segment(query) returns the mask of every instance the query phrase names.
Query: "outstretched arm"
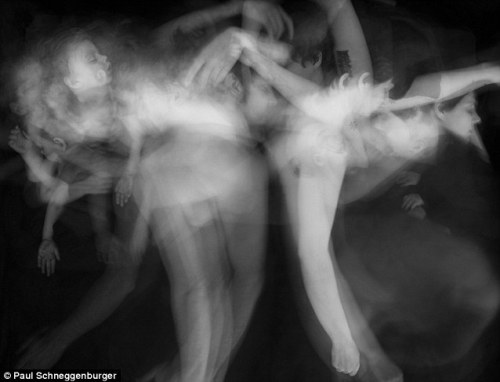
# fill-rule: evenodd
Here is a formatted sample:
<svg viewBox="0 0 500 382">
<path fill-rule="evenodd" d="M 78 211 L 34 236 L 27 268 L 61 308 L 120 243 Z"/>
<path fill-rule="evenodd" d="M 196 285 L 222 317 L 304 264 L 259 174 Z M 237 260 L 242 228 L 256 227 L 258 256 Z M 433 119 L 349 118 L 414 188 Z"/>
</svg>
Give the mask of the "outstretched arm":
<svg viewBox="0 0 500 382">
<path fill-rule="evenodd" d="M 283 34 L 287 34 L 290 38 L 293 34 L 293 25 L 289 16 L 277 5 L 270 2 L 262 1 L 247 1 L 235 0 L 213 7 L 193 12 L 178 18 L 161 26 L 157 31 L 156 36 L 159 43 L 171 42 L 174 35 L 179 32 L 189 32 L 197 29 L 204 28 L 235 16 L 242 15 L 244 26 L 256 31 L 260 28 L 264 29 L 268 35 L 278 39 Z"/>
<path fill-rule="evenodd" d="M 453 98 L 467 93 L 488 84 L 500 84 L 500 66 L 485 63 L 461 69 L 423 75 L 415 79 L 405 96 L 405 98 L 416 96 L 427 96 L 433 98 L 437 101 Z"/>
</svg>

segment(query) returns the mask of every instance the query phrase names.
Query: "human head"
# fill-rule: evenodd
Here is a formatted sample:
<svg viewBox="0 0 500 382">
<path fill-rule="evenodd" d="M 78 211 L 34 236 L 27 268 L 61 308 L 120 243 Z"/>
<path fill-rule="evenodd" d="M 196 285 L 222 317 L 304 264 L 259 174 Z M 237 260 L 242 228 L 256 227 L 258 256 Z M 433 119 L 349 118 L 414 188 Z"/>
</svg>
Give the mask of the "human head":
<svg viewBox="0 0 500 382">
<path fill-rule="evenodd" d="M 100 54 L 95 45 L 89 40 L 84 40 L 77 43 L 71 44 L 67 49 L 67 64 L 68 70 L 64 80 L 65 84 L 76 93 L 84 92 L 89 90 L 101 88 L 109 84 L 111 80 L 109 71 L 110 65 L 106 56 Z"/>
<path fill-rule="evenodd" d="M 12 71 L 11 79 L 14 92 L 14 99 L 10 106 L 13 112 L 25 118 L 27 124 L 40 123 L 44 119 L 40 113 L 42 105 L 41 101 L 43 86 L 44 74 L 42 65 L 39 61 L 31 57 L 23 57 Z"/>
<path fill-rule="evenodd" d="M 292 18 L 294 25 L 294 34 L 291 43 L 293 49 L 290 62 L 287 69 L 300 76 L 316 82 L 330 82 L 331 78 L 325 78 L 325 74 L 332 74 L 333 64 L 333 43 L 329 31 L 329 24 L 326 14 L 320 6 L 314 1 L 293 1 L 286 9 Z"/>
<path fill-rule="evenodd" d="M 110 66 L 106 56 L 102 55 L 97 48 L 88 34 L 79 29 L 70 29 L 58 35 L 50 42 L 51 56 L 48 60 L 52 60 L 53 67 L 52 80 L 55 82 L 62 81 L 71 91 L 77 95 L 82 94 L 89 91 L 103 88 L 110 83 L 111 79 L 109 70 Z"/>
<path fill-rule="evenodd" d="M 475 131 L 475 127 L 481 120 L 476 111 L 476 99 L 474 93 L 470 92 L 463 96 L 443 102 L 436 103 L 434 109 L 440 124 L 441 128 L 464 140 L 470 140 Z"/>
<path fill-rule="evenodd" d="M 431 154 L 433 150 L 437 147 L 439 136 L 439 130 L 438 123 L 435 117 L 428 107 L 406 110 L 405 113 L 384 113 L 376 117 L 372 126 L 382 135 L 385 144 L 390 153 L 402 158 L 410 160 L 415 160 L 424 159 Z"/>
</svg>

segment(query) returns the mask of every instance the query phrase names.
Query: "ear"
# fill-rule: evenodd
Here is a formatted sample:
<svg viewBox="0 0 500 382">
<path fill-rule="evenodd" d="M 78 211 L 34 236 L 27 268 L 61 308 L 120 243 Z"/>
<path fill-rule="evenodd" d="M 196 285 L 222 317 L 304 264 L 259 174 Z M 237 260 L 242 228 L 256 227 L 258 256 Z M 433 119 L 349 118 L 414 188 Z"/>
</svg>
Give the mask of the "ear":
<svg viewBox="0 0 500 382">
<path fill-rule="evenodd" d="M 80 81 L 77 80 L 69 76 L 65 76 L 63 80 L 66 85 L 71 89 L 77 89 L 81 86 Z"/>
<path fill-rule="evenodd" d="M 53 143 L 57 146 L 59 150 L 63 152 L 66 151 L 67 147 L 67 145 L 65 141 L 61 138 L 56 137 L 54 138 L 53 139 Z"/>
<path fill-rule="evenodd" d="M 309 58 L 306 60 L 302 60 L 302 67 L 307 68 L 312 68 L 316 69 L 319 68 L 322 62 L 322 54 L 323 53 L 319 52 L 312 57 L 313 58 Z"/>
<path fill-rule="evenodd" d="M 318 52 L 313 62 L 313 66 L 316 68 L 320 67 L 322 63 L 322 52 Z"/>
<path fill-rule="evenodd" d="M 442 109 L 443 105 L 441 102 L 438 102 L 434 104 L 434 111 L 439 120 L 444 120 L 445 116 L 445 114 Z"/>
</svg>

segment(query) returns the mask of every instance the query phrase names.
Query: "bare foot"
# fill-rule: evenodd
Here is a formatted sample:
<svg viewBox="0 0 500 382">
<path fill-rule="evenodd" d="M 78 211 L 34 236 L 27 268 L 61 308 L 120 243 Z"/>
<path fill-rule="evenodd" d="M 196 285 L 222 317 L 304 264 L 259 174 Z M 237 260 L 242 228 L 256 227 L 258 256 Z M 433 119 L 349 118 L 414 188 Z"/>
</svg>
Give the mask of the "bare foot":
<svg viewBox="0 0 500 382">
<path fill-rule="evenodd" d="M 332 342 L 332 356 L 331 361 L 334 368 L 340 372 L 353 376 L 358 372 L 360 365 L 360 355 L 359 351 L 357 347 L 352 339 L 347 339 L 344 335 L 340 334 Z"/>
</svg>

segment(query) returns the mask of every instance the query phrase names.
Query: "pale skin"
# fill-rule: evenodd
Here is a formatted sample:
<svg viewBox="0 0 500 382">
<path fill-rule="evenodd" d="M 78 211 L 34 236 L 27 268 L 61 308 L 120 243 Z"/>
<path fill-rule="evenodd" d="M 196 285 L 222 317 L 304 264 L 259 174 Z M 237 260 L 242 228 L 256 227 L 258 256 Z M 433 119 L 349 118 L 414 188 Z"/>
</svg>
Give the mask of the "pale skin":
<svg viewBox="0 0 500 382">
<path fill-rule="evenodd" d="M 273 62 L 262 55 L 254 48 L 247 42 L 243 51 L 242 62 L 251 66 L 264 78 L 304 112 L 314 118 L 315 116 L 310 114 L 310 110 L 304 109 L 301 100 L 306 93 L 314 93 L 318 91 L 319 87 L 300 78 L 298 78 L 291 73 L 285 71 Z M 403 142 L 396 139 L 397 135 L 390 137 L 388 141 L 389 145 L 394 145 L 393 150 L 403 156 L 408 156 L 408 158 L 402 158 L 378 160 L 377 164 L 379 168 L 378 173 L 369 172 L 370 185 L 363 184 L 363 187 L 359 188 L 362 192 L 358 196 L 369 194 L 373 189 L 392 176 L 396 174 L 407 164 L 407 160 L 417 158 L 421 153 L 422 147 L 418 147 L 411 145 L 411 141 L 407 141 Z M 324 304 L 318 296 L 319 292 L 324 293 L 324 291 L 314 291 L 314 280 L 308 285 L 307 273 L 313 275 L 316 273 L 306 269 L 308 267 L 303 265 L 304 276 L 313 307 L 321 323 L 325 326 L 325 330 L 331 334 L 340 327 L 331 327 L 327 317 L 332 317 L 332 312 L 324 312 Z M 346 168 L 348 161 L 340 156 L 335 162 L 338 167 L 336 170 L 339 174 L 335 175 L 335 166 L 332 166 L 332 174 L 335 179 L 338 175 L 341 178 Z M 329 213 L 334 213 L 339 196 L 339 191 L 335 192 L 335 186 L 332 184 L 331 188 L 334 192 L 324 196 L 327 200 L 336 201 L 327 205 L 333 206 Z M 295 182 L 302 182 L 303 190 L 310 190 L 309 192 L 312 196 L 322 188 L 320 182 L 313 187 L 306 186 L 313 181 L 310 179 Z M 405 206 L 409 208 L 420 205 L 418 198 L 412 197 L 407 200 Z M 299 198 L 300 191 L 295 191 L 296 195 L 288 199 L 293 201 L 289 211 L 293 211 L 298 208 L 295 204 Z M 400 373 L 395 366 L 392 377 L 380 377 L 396 380 L 403 379 Z M 325 209 L 318 211 L 320 214 L 315 221 L 323 222 L 331 228 L 332 221 L 320 218 L 321 214 Z M 289 181 L 291 185 L 286 190 L 300 189 L 300 185 L 293 186 L 293 176 Z M 296 223 L 300 221 L 300 206 L 293 219 Z M 315 199 L 311 200 L 303 199 L 309 207 L 314 205 Z M 348 365 L 353 358 L 352 356 L 349 360 L 334 360 Z M 329 266 L 320 269 L 319 275 L 328 272 Z M 349 368 L 338 367 L 338 364 L 333 364 L 341 370 L 350 373 Z M 342 322 L 346 322 L 344 314 L 336 317 Z M 347 197 L 352 200 L 357 198 L 346 192 Z M 203 78 L 210 78 L 210 73 L 203 73 Z M 316 226 L 314 233 L 319 235 L 321 231 Z M 306 252 L 305 248 L 299 244 L 299 251 Z M 328 251 L 325 245 L 321 252 L 328 254 Z M 334 294 L 338 294 L 337 288 L 333 287 L 332 290 Z M 308 256 L 302 256 L 301 260 L 308 261 Z M 329 236 L 324 238 L 324 243 L 329 242 Z M 303 233 L 307 233 L 307 227 L 302 227 Z M 297 229 L 296 236 L 300 238 L 300 230 Z M 306 219 L 308 215 L 304 215 L 301 219 Z M 353 180 L 360 180 L 359 176 Z M 316 174 L 309 177 L 313 179 Z M 215 75 L 220 77 L 220 72 Z M 341 305 L 339 310 L 343 311 Z M 332 330 L 327 330 L 329 326 Z M 324 260 L 327 256 L 323 255 Z M 383 354 L 379 348 L 380 354 Z M 321 173 L 322 169 L 317 172 Z M 412 138 L 408 134 L 408 138 Z M 358 189 L 354 185 L 354 189 Z M 309 249 L 313 250 L 313 246 Z M 387 360 L 383 362 L 391 362 Z M 308 126 L 301 126 L 305 128 Z"/>
<path fill-rule="evenodd" d="M 330 258 L 330 234 L 337 205 L 343 176 L 348 162 L 347 153 L 340 151 L 328 154 L 328 158 L 324 158 L 325 164 L 319 167 L 315 167 L 312 174 L 296 176 L 288 168 L 282 169 L 281 174 L 285 188 L 288 206 L 297 243 L 306 290 L 318 319 L 332 340 L 332 365 L 339 371 L 352 375 L 356 373 L 359 367 L 359 352 L 353 340 L 341 299 L 335 275 L 335 261 Z M 263 56 L 252 44 L 252 39 L 243 35 L 240 39 L 245 49 L 241 58 L 244 63 L 252 67 L 266 80 L 306 114 L 311 111 L 303 107 L 302 101 L 305 95 L 318 93 L 321 87 L 281 68 L 272 61 Z M 384 354 L 379 347 L 363 345 L 370 354 Z M 205 73 L 202 68 L 202 78 L 210 78 L 210 73 Z M 396 372 L 393 380 L 400 380 L 401 375 Z M 308 129 L 303 124 L 297 128 Z M 390 364 L 390 360 L 383 361 Z"/>
<path fill-rule="evenodd" d="M 331 363 L 337 370 L 350 375 L 355 375 L 359 368 L 359 351 L 353 339 L 342 303 L 335 275 L 335 263 L 330 256 L 330 235 L 347 161 L 346 153 L 330 153 L 325 166 L 321 168 L 315 168 L 312 175 L 296 176 L 288 170 L 280 172 L 285 186 L 287 202 L 295 235 L 306 290 L 316 315 L 332 342 Z M 250 58 L 250 63 L 258 73 L 295 104 L 299 106 L 304 93 L 316 93 L 319 87 L 278 67 L 273 63 L 257 54 Z M 339 4 L 332 1 L 330 10 L 332 19 L 337 17 Z M 349 9 L 340 4 L 340 9 L 344 12 Z M 356 38 L 363 39 L 362 35 L 355 34 Z M 337 33 L 336 38 L 342 39 Z"/>
<path fill-rule="evenodd" d="M 27 165 L 33 180 L 41 184 L 42 199 L 48 203 L 43 226 L 42 239 L 38 252 L 37 265 L 45 275 L 50 276 L 54 274 L 56 266 L 56 261 L 60 261 L 60 254 L 57 246 L 53 239 L 53 229 L 54 225 L 62 213 L 66 204 L 88 194 L 102 194 L 108 192 L 111 186 L 111 177 L 97 174 L 91 176 L 81 181 L 69 184 L 53 176 L 52 174 L 66 148 L 65 142 L 58 137 L 49 142 L 45 137 L 37 139 L 42 145 L 45 153 L 51 159 L 43 159 L 38 152 L 31 140 L 23 135 L 18 127 L 11 131 L 9 142 L 10 146 L 22 155 Z M 101 221 L 95 213 L 91 213 L 93 223 L 98 234 L 102 232 L 103 228 Z M 100 201 L 92 198 L 91 209 Z"/>
<path fill-rule="evenodd" d="M 182 345 L 180 377 L 187 381 L 223 378 L 231 350 L 239 343 L 247 325 L 262 285 L 261 273 L 265 211 L 265 167 L 254 158 L 249 157 L 242 162 L 246 168 L 240 173 L 245 176 L 240 185 L 247 184 L 249 178 L 253 178 L 259 190 L 250 187 L 234 192 L 235 195 L 247 195 L 253 202 L 256 211 L 240 217 L 226 217 L 224 211 L 217 211 L 210 200 L 200 205 L 212 215 L 207 225 L 198 230 L 190 223 L 177 237 L 185 237 L 176 243 L 162 244 L 162 248 L 169 247 L 167 262 L 180 266 L 178 256 L 185 255 L 199 265 L 194 268 L 187 266 L 180 270 L 173 266 L 169 270 L 172 274 L 174 297 L 174 310 L 178 319 L 179 341 Z M 104 291 L 112 290 L 113 281 L 118 277 L 125 277 L 129 286 L 134 277 L 134 267 L 127 271 L 110 267 L 109 275 L 100 280 L 82 303 L 79 309 L 60 326 L 39 341 L 31 345 L 30 349 L 20 362 L 21 365 L 42 365 L 47 368 L 55 363 L 65 349 L 74 339 L 106 318 L 128 292 L 128 287 L 121 292 L 111 293 L 112 304 L 104 309 L 104 300 L 98 296 Z M 89 42 L 74 48 L 69 75 L 64 81 L 82 103 L 99 97 L 104 97 L 109 90 L 107 86 L 109 82 L 107 59 L 96 51 L 94 46 Z M 204 280 L 208 280 L 209 284 L 222 280 L 217 261 L 223 247 L 228 249 L 234 273 L 230 293 L 219 284 L 216 295 L 211 288 L 207 289 Z M 174 123 L 188 124 L 192 122 L 192 116 L 174 112 Z M 231 320 L 224 327 L 220 326 L 223 321 L 202 319 L 209 311 L 217 315 L 223 313 L 221 318 Z M 132 156 L 127 176 L 136 174 L 139 160 Z M 171 121 L 169 113 L 160 113 L 161 125 L 166 126 Z M 142 137 L 135 135 L 140 130 L 132 129 L 131 136 L 138 138 L 132 140 L 140 149 Z M 168 234 L 173 232 L 157 232 L 157 240 L 173 240 Z M 216 234 L 222 224 L 228 237 L 220 238 Z M 201 267 L 201 262 L 212 258 L 214 266 Z M 100 132 L 89 130 L 83 133 L 96 137 Z M 124 204 L 127 200 L 119 195 L 118 203 Z M 179 224 L 184 220 L 181 206 Z M 210 256 L 203 250 L 205 243 Z M 206 329 L 213 334 L 207 337 Z M 122 191 L 131 188 L 132 183 Z M 228 240 L 223 246 L 221 240 Z M 184 293 L 190 296 L 186 301 Z M 220 311 L 219 306 L 227 307 Z M 208 301 L 206 296 L 213 296 Z"/>
<path fill-rule="evenodd" d="M 133 289 L 138 268 L 137 264 L 113 264 L 107 263 L 106 271 L 84 298 L 77 309 L 70 316 L 54 329 L 46 332 L 36 334 L 26 342 L 22 349 L 23 353 L 16 365 L 20 368 L 36 368 L 47 369 L 54 366 L 70 344 L 106 319 Z M 49 207 L 44 228 L 45 235 L 51 238 L 52 224 L 57 218 L 57 214 L 65 203 L 89 194 L 101 194 L 109 191 L 111 186 L 111 177 L 101 174 L 95 174 L 82 181 L 68 185 L 63 182 L 56 182 L 59 186 L 54 187 L 54 178 L 42 158 L 28 151 L 26 161 L 36 181 L 40 182 L 45 186 L 58 191 L 54 193 L 50 191 L 48 198 L 54 203 L 49 203 Z M 68 77 L 64 78 L 64 82 L 72 89 L 79 100 L 84 101 L 104 96 L 103 88 L 109 81 L 108 73 L 109 65 L 106 58 L 98 53 L 94 45 L 88 42 L 76 47 L 72 55 Z M 42 269 L 49 273 L 53 273 L 55 262 L 42 262 Z M 51 145 L 52 149 L 57 148 L 63 141 L 55 138 Z M 105 131 L 91 132 L 94 138 L 101 136 Z M 58 249 L 53 245 L 48 248 L 54 253 Z M 43 242 L 41 250 L 46 250 Z M 132 216 L 122 219 L 134 219 Z M 58 153 L 63 155 L 63 149 Z M 18 134 L 14 132 L 16 139 Z"/>
<path fill-rule="evenodd" d="M 334 266 L 330 257 L 330 235 L 347 158 L 344 152 L 329 155 L 326 166 L 314 169 L 314 174 L 297 177 L 289 170 L 281 172 L 286 193 L 286 197 L 298 250 L 306 290 L 314 310 L 320 322 L 332 341 L 332 364 L 337 370 L 354 376 L 359 368 L 359 352 L 353 340 L 341 301 L 335 275 Z M 246 41 L 244 34 L 241 42 L 247 49 L 241 58 L 244 63 L 253 67 L 259 74 L 293 103 L 300 107 L 304 94 L 314 94 L 320 89 L 318 85 L 282 69 L 272 61 L 264 57 L 252 47 L 251 39 Z M 203 69 L 200 76 L 210 78 L 212 74 Z"/>
</svg>

